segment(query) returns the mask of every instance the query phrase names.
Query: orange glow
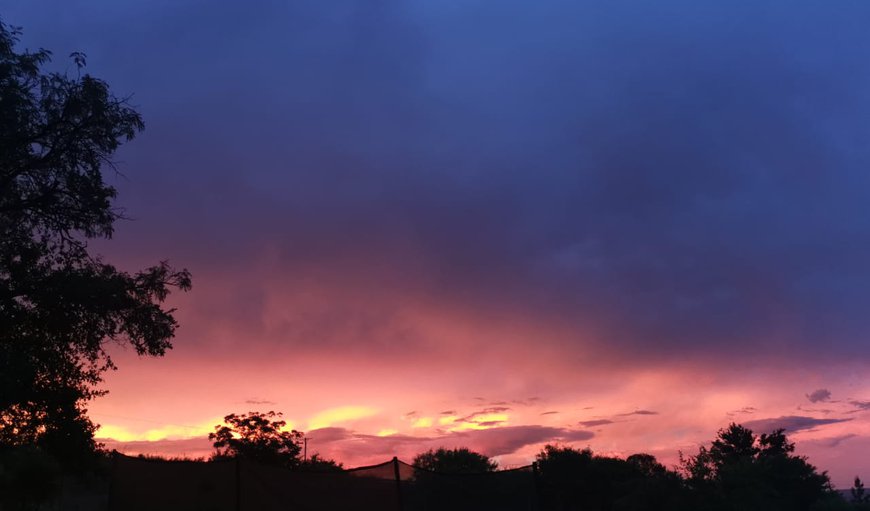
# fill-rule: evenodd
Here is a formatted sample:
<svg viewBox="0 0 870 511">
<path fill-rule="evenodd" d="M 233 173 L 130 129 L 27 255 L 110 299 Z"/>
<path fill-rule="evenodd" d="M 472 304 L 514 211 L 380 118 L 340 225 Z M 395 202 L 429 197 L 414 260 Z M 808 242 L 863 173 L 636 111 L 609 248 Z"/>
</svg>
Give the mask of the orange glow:
<svg viewBox="0 0 870 511">
<path fill-rule="evenodd" d="M 169 439 L 179 439 L 203 437 L 214 431 L 214 425 L 221 423 L 222 418 L 216 418 L 203 421 L 195 425 L 188 426 L 176 425 L 167 425 L 140 431 L 119 425 L 109 424 L 101 424 L 98 428 L 95 435 L 99 438 L 107 438 L 123 442 L 142 441 L 147 441 L 151 442 Z"/>
<path fill-rule="evenodd" d="M 484 430 L 507 425 L 509 417 L 508 414 L 502 413 L 489 413 L 480 415 L 474 417 L 468 421 L 463 421 L 456 426 L 448 429 L 449 431 L 453 432 L 469 430 Z"/>
<path fill-rule="evenodd" d="M 311 430 L 323 428 L 364 418 L 370 417 L 376 414 L 378 410 L 372 407 L 364 406 L 343 406 L 324 410 L 308 420 L 308 429 Z"/>
<path fill-rule="evenodd" d="M 433 426 L 433 419 L 429 417 L 422 417 L 417 419 L 416 419 L 412 425 L 413 428 L 425 428 Z"/>
</svg>

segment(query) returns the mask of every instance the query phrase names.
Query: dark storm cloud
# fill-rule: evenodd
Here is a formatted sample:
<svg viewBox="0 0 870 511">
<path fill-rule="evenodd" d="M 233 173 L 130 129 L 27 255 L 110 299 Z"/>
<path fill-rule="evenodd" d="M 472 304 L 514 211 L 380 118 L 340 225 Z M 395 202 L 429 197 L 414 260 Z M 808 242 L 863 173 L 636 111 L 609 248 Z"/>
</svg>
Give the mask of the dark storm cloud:
<svg viewBox="0 0 870 511">
<path fill-rule="evenodd" d="M 744 426 L 758 433 L 768 433 L 780 428 L 784 429 L 788 432 L 796 432 L 802 430 L 811 429 L 819 426 L 850 421 L 851 419 L 822 419 L 805 416 L 782 416 L 777 418 L 761 419 L 743 422 Z"/>
<path fill-rule="evenodd" d="M 153 260 L 169 256 L 196 271 L 213 271 L 248 289 L 225 305 L 240 330 L 261 332 L 264 298 L 248 275 L 252 254 L 272 253 L 279 269 L 319 278 L 320 272 L 399 293 L 411 289 L 483 313 L 523 315 L 579 329 L 624 357 L 704 352 L 729 353 L 751 345 L 759 354 L 793 344 L 790 357 L 823 343 L 831 356 L 852 352 L 870 326 L 865 310 L 870 303 L 870 216 L 866 215 L 870 178 L 865 169 L 870 152 L 868 3 L 846 2 L 835 9 L 812 3 L 754 2 L 526 2 L 472 3 L 266 2 L 256 8 L 211 3 L 118 5 L 99 1 L 49 21 L 45 3 L 29 2 L 6 12 L 9 22 L 25 25 L 27 38 L 64 53 L 78 48 L 89 54 L 94 71 L 136 98 L 150 129 L 122 153 L 130 183 L 122 183 L 122 201 L 142 223 L 121 226 L 118 242 Z M 334 313 L 300 316 L 299 323 L 335 325 Z M 348 337 L 341 329 L 317 342 Z M 394 343 L 413 342 L 414 335 L 398 335 Z"/>
</svg>

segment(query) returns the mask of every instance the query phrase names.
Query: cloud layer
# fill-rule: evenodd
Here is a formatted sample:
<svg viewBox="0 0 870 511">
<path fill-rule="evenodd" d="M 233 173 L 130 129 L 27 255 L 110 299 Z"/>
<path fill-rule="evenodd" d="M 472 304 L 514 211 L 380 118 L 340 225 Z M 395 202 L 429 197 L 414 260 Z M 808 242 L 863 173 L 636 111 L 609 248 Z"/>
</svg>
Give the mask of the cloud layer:
<svg viewBox="0 0 870 511">
<path fill-rule="evenodd" d="M 415 456 L 430 449 L 466 447 L 491 457 L 510 455 L 525 447 L 533 446 L 539 449 L 546 443 L 560 443 L 569 444 L 589 441 L 594 435 L 588 431 L 530 425 L 502 427 L 490 429 L 458 432 L 431 436 L 416 436 L 397 434 L 381 436 L 360 433 L 342 427 L 329 427 L 308 431 L 306 435 L 311 453 L 316 452 L 328 458 L 342 460 L 353 460 L 356 465 L 374 464 L 396 456 L 410 463 Z M 212 451 L 210 443 L 201 437 L 186 439 L 167 439 L 155 442 L 132 441 L 128 442 L 118 442 L 111 439 L 100 439 L 108 448 L 130 453 L 159 453 L 173 456 L 208 457 Z"/>
<path fill-rule="evenodd" d="M 796 357 L 808 352 L 845 356 L 860 345 L 867 330 L 870 236 L 863 212 L 867 197 L 868 77 L 864 63 L 870 51 L 860 20 L 869 7 L 827 10 L 801 3 L 782 10 L 774 1 L 702 7 L 678 0 L 647 5 L 503 2 L 484 25 L 482 6 L 452 7 L 415 2 L 383 2 L 372 12 L 348 1 L 327 8 L 269 3 L 257 11 L 210 5 L 207 18 L 186 7 L 160 8 L 146 4 L 98 13 L 100 2 L 57 27 L 36 22 L 25 7 L 14 13 L 48 44 L 82 47 L 121 90 L 134 92 L 151 126 L 142 139 L 125 151 L 124 201 L 138 223 L 119 229 L 119 243 L 149 258 L 170 256 L 193 269 L 201 284 L 222 274 L 237 292 L 201 300 L 185 314 L 192 330 L 220 309 L 220 326 L 265 336 L 278 329 L 289 344 L 341 345 L 378 335 L 387 347 L 426 342 L 426 331 L 405 323 L 399 297 L 494 318 L 514 316 L 582 333 L 582 349 L 620 347 L 620 357 L 726 354 L 750 346 L 767 356 Z M 328 285 L 359 290 L 322 308 L 308 298 Z M 126 37 L 133 20 L 150 29 L 147 37 Z M 274 276 L 284 285 L 276 291 L 263 282 Z"/>
<path fill-rule="evenodd" d="M 768 433 L 778 429 L 783 429 L 789 433 L 809 429 L 828 424 L 833 424 L 850 421 L 850 418 L 833 418 L 827 419 L 804 416 L 783 416 L 776 418 L 760 419 L 744 422 L 743 425 L 759 433 Z"/>
</svg>

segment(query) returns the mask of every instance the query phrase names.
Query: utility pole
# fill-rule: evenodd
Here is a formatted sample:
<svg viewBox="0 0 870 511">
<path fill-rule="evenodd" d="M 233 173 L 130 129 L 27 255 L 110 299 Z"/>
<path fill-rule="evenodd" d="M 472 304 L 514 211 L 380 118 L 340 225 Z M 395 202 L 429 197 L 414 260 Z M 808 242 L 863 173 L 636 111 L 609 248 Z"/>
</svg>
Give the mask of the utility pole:
<svg viewBox="0 0 870 511">
<path fill-rule="evenodd" d="M 308 438 L 307 436 L 303 436 L 303 460 L 307 462 L 307 450 Z"/>
</svg>

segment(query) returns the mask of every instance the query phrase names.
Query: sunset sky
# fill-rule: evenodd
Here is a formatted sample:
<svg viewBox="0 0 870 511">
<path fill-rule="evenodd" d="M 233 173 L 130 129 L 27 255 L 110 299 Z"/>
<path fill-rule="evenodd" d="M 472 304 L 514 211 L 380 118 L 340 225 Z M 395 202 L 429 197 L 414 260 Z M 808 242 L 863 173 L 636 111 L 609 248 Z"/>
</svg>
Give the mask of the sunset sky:
<svg viewBox="0 0 870 511">
<path fill-rule="evenodd" d="M 122 176 L 107 174 L 129 219 L 118 223 L 115 239 L 93 245 L 106 259 L 131 272 L 164 259 L 193 273 L 194 289 L 170 298 L 181 326 L 171 352 L 159 359 L 138 358 L 131 349 L 112 348 L 119 369 L 105 377 L 109 394 L 89 404 L 103 443 L 122 452 L 201 456 L 211 452 L 206 436 L 226 413 L 275 410 L 310 438 L 309 449 L 353 466 L 412 456 L 431 447 L 466 446 L 496 457 L 504 467 L 529 463 L 544 444 L 556 442 L 619 456 L 648 451 L 670 466 L 735 420 L 761 432 L 784 426 L 809 460 L 845 489 L 856 474 L 870 479 L 870 49 L 868 1 L 727 1 L 316 0 L 240 2 L 158 0 L 70 2 L 31 0 L 2 7 L 3 22 L 24 27 L 22 47 L 51 49 L 54 68 L 76 73 L 69 52 L 86 52 L 89 72 L 104 79 L 144 115 L 147 130 L 116 154 Z"/>
</svg>

